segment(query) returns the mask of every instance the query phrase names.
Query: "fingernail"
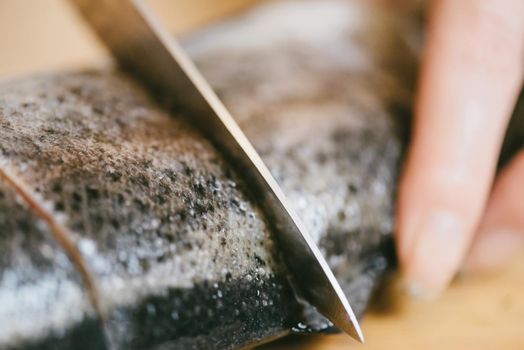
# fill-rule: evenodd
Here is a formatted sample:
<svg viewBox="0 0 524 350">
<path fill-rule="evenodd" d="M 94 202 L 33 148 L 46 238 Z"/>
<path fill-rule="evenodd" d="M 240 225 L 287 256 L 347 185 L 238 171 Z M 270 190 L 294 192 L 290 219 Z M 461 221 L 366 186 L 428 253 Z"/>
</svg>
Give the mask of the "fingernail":
<svg viewBox="0 0 524 350">
<path fill-rule="evenodd" d="M 411 297 L 418 300 L 432 302 L 430 301 L 434 301 L 439 297 L 439 293 L 433 290 L 425 288 L 427 287 L 414 281 L 410 281 L 405 283 L 404 288 L 407 294 Z"/>
<path fill-rule="evenodd" d="M 464 228 L 463 222 L 458 216 L 446 211 L 434 211 L 422 223 L 417 231 L 417 238 L 413 245 L 404 275 L 405 285 L 409 294 L 417 299 L 430 300 L 435 300 L 447 286 L 455 274 L 459 267 L 467 247 L 468 238 Z"/>
<path fill-rule="evenodd" d="M 495 270 L 503 266 L 519 252 L 524 244 L 524 235 L 518 231 L 506 228 L 498 228 L 479 232 L 475 244 L 470 251 L 464 267 L 464 272 L 486 271 Z"/>
</svg>

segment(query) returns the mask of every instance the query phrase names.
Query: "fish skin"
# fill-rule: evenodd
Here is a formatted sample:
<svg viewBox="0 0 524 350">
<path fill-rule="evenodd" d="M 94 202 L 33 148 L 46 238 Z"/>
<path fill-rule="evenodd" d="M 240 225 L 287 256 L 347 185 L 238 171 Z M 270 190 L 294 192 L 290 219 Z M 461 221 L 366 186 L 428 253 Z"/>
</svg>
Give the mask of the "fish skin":
<svg viewBox="0 0 524 350">
<path fill-rule="evenodd" d="M 73 331 L 86 322 L 92 325 L 94 335 L 103 327 L 103 346 L 115 349 L 234 349 L 290 333 L 330 328 L 324 319 L 294 298 L 280 254 L 254 197 L 210 143 L 192 128 L 174 108 L 168 113 L 169 97 L 158 97 L 159 104 L 129 78 L 110 69 L 40 75 L 0 84 L 0 163 L 28 187 L 70 233 L 95 282 L 100 315 L 80 314 L 75 322 L 55 323 L 58 333 L 24 333 L 13 348 L 64 347 L 84 339 Z M 358 314 L 362 314 L 373 291 L 388 268 L 392 267 L 391 240 L 394 187 L 402 154 L 411 84 L 392 75 L 389 61 L 370 65 L 357 57 L 370 57 L 374 52 L 357 37 L 368 29 L 354 23 L 363 10 L 354 4 L 335 1 L 285 2 L 266 5 L 195 35 L 184 44 L 254 144 L 311 231 Z M 297 16 L 293 23 L 273 20 L 289 12 Z M 14 271 L 8 260 L 0 265 L 2 276 Z M 68 297 L 68 290 L 61 290 L 58 298 L 45 301 L 56 304 Z M 266 37 L 243 35 L 264 27 Z M 0 231 L 10 227 L 6 215 L 0 217 Z M 86 294 L 77 299 L 79 310 L 89 302 Z M 15 210 L 17 201 L 8 201 L 9 211 Z M 411 67 L 412 59 L 406 54 L 406 66 Z M 0 323 L 7 322 L 7 316 L 0 313 Z M 49 324 L 44 320 L 39 326 L 48 330 Z M 34 213 L 22 212 L 30 220 Z M 313 17 L 317 25 L 308 27 Z"/>
<path fill-rule="evenodd" d="M 25 342 L 25 349 L 66 349 L 74 347 L 80 349 L 91 349 L 100 347 L 104 342 L 104 335 L 98 318 L 84 290 L 82 283 L 73 266 L 43 221 L 31 211 L 4 179 L 0 177 L 0 253 L 0 316 L 2 327 L 0 334 L 0 342 L 2 348 L 16 348 L 19 343 L 25 341 L 27 332 L 33 334 L 35 341 Z M 54 335 L 63 331 L 60 325 L 66 323 L 72 324 L 67 333 L 60 336 Z M 69 290 L 67 299 L 61 298 L 64 294 L 61 290 Z M 50 347 L 37 340 L 46 339 Z"/>
<path fill-rule="evenodd" d="M 258 208 L 248 200 L 243 185 L 210 143 L 179 118 L 174 118 L 154 105 L 145 92 L 128 78 L 111 72 L 94 71 L 31 78 L 2 88 L 3 119 L 11 126 L 0 131 L 1 151 L 7 161 L 3 164 L 47 204 L 72 236 L 97 286 L 97 299 L 101 307 L 108 348 L 149 348 L 193 337 L 196 344 L 201 333 L 211 339 L 214 332 L 242 345 L 257 337 L 242 328 L 248 325 L 254 330 L 253 320 L 266 320 L 267 329 L 284 329 L 292 312 L 283 312 L 297 307 L 277 258 L 270 233 Z M 252 306 L 264 302 L 273 307 L 257 309 Z M 58 299 L 68 299 L 68 289 Z"/>
<path fill-rule="evenodd" d="M 408 40 L 420 31 L 420 20 L 412 13 L 390 13 L 368 8 L 357 3 L 337 1 L 286 1 L 261 6 L 233 21 L 215 25 L 192 36 L 185 46 L 199 68 L 236 119 L 265 162 L 313 236 L 346 293 L 357 315 L 363 313 L 374 288 L 384 272 L 394 264 L 392 238 L 395 188 L 409 130 L 410 108 L 413 92 L 419 47 Z M 317 314 L 310 322 L 321 323 Z"/>
</svg>

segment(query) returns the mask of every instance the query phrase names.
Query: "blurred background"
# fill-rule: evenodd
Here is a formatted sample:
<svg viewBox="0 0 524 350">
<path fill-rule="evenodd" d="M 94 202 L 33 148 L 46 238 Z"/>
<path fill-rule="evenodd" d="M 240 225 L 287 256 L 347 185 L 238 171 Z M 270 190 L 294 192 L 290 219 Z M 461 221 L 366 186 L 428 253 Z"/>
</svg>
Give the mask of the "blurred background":
<svg viewBox="0 0 524 350">
<path fill-rule="evenodd" d="M 89 30 L 79 19 L 77 14 L 66 0 L 0 0 L 0 77 L 8 75 L 27 74 L 40 71 L 55 70 L 87 66 L 92 66 L 106 57 L 103 50 Z M 179 35 L 183 35 L 203 25 L 239 11 L 253 4 L 257 0 L 149 0 L 155 12 L 171 30 Z"/>
</svg>

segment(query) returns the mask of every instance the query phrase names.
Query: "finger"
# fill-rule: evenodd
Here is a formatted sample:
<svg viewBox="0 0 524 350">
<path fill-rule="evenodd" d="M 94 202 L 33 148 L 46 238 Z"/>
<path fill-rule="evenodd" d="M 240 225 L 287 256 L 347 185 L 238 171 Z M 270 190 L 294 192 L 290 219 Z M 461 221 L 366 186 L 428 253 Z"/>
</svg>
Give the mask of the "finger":
<svg viewBox="0 0 524 350">
<path fill-rule="evenodd" d="M 524 1 L 518 0 L 436 0 L 432 9 L 416 100 L 413 138 L 400 186 L 397 217 L 397 243 L 400 262 L 407 282 L 413 292 L 431 295 L 439 293 L 449 282 L 461 263 L 481 214 L 490 188 L 502 138 L 522 80 L 524 51 Z"/>
<path fill-rule="evenodd" d="M 517 252 L 521 251 L 524 245 L 524 207 L 522 201 L 524 197 L 524 151 L 521 151 L 506 167 L 498 177 L 488 203 L 487 208 L 476 235 L 475 240 L 465 264 L 465 269 L 471 271 L 482 271 L 495 269 L 500 267 L 514 257 Z"/>
</svg>

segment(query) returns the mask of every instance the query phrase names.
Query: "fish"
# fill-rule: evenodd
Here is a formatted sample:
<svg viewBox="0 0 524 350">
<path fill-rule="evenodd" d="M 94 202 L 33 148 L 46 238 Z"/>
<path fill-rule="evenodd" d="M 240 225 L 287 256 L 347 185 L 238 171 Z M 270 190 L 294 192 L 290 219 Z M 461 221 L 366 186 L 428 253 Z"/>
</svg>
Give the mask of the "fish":
<svg viewBox="0 0 524 350">
<path fill-rule="evenodd" d="M 254 346 L 293 333 L 333 332 L 334 326 L 294 293 L 281 253 L 256 199 L 220 152 L 191 125 L 191 116 L 184 115 L 168 96 L 151 95 L 129 77 L 112 67 L 42 74 L 0 81 L 0 325 L 0 349 L 234 349 Z M 184 40 L 184 46 L 261 155 L 320 248 L 359 317 L 363 314 L 376 288 L 395 265 L 392 236 L 395 187 L 408 135 L 416 56 L 403 21 L 391 15 L 376 25 L 378 15 L 362 4 L 332 0 L 270 2 L 206 28 Z"/>
</svg>

